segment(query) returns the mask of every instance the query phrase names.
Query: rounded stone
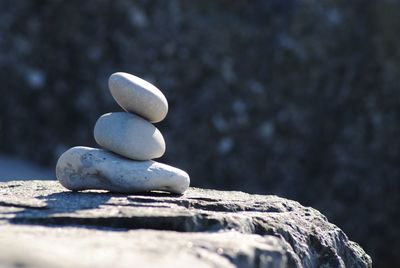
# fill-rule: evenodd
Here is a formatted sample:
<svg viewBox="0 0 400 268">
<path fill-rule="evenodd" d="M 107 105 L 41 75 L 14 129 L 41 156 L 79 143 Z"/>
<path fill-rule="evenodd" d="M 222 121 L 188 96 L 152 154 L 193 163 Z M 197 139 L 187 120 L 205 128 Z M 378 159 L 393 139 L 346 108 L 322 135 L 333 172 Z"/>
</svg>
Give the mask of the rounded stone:
<svg viewBox="0 0 400 268">
<path fill-rule="evenodd" d="M 166 147 L 164 139 L 160 131 L 153 125 L 139 116 L 124 112 L 103 114 L 96 122 L 94 130 L 94 138 L 99 145 L 105 149 L 134 160 L 148 160 L 161 157 L 164 153 Z"/>
<path fill-rule="evenodd" d="M 63 153 L 58 160 L 56 167 L 56 174 L 57 178 L 62 185 L 68 189 L 75 191 L 92 189 L 105 190 L 123 193 L 131 193 L 158 190 L 179 194 L 188 189 L 190 182 L 189 175 L 184 171 L 171 166 L 153 161 L 135 161 L 124 158 L 105 150 L 94 148 L 79 146 L 70 149 Z"/>
<path fill-rule="evenodd" d="M 111 75 L 108 83 L 111 94 L 117 103 L 125 110 L 129 112 L 135 113 L 148 120 L 153 123 L 162 121 L 165 117 L 168 111 L 168 104 L 167 100 L 161 91 L 156 87 L 150 83 L 136 76 L 122 72 L 118 72 Z"/>
</svg>

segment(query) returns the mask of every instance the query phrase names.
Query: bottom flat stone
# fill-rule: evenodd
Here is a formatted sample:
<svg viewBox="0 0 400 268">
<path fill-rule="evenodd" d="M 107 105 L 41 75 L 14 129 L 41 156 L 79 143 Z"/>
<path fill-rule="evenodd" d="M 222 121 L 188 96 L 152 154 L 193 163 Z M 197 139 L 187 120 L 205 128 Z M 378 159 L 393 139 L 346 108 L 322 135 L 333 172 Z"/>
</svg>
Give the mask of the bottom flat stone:
<svg viewBox="0 0 400 268">
<path fill-rule="evenodd" d="M 56 168 L 56 175 L 60 183 L 68 189 L 76 191 L 92 189 L 106 190 L 114 192 L 127 193 L 143 192 L 157 190 L 180 194 L 189 188 L 190 180 L 189 175 L 184 171 L 171 166 L 150 160 L 148 161 L 136 161 L 125 158 L 105 150 L 94 148 L 79 146 L 70 149 L 60 156 Z"/>
</svg>

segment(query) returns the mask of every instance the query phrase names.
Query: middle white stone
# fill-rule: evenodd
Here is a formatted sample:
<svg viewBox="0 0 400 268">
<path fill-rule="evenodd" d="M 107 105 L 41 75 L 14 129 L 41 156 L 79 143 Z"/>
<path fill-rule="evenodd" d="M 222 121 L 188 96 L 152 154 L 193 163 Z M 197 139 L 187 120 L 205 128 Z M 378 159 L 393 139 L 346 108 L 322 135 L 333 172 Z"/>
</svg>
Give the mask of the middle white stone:
<svg viewBox="0 0 400 268">
<path fill-rule="evenodd" d="M 160 131 L 153 125 L 144 119 L 133 114 L 121 112 L 103 114 L 97 121 L 94 130 L 94 137 L 97 143 L 105 149 L 134 160 L 148 160 L 161 157 L 164 153 L 166 147 L 164 139 Z"/>
</svg>

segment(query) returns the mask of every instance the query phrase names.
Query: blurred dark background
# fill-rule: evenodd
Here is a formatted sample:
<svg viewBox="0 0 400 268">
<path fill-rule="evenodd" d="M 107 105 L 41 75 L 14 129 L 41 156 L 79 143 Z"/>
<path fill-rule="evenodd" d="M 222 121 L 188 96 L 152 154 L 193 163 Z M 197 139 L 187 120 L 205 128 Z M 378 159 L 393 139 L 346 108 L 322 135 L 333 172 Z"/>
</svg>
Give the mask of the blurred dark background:
<svg viewBox="0 0 400 268">
<path fill-rule="evenodd" d="M 96 146 L 92 134 L 95 121 L 103 113 L 120 110 L 107 89 L 107 76 L 116 71 L 130 72 L 152 82 L 163 91 L 169 101 L 170 110 L 166 120 L 157 125 L 165 137 L 168 152 L 159 160 L 189 171 L 193 186 L 281 195 L 319 209 L 371 255 L 376 267 L 400 267 L 399 201 L 400 179 L 400 2 L 387 0 L 375 1 L 284 1 L 278 0 L 228 1 L 224 0 L 202 1 L 139 1 L 117 0 L 81 1 L 0 1 L 0 153 L 53 168 L 59 154 L 73 145 Z M 5 162 L 0 163 L 0 168 L 6 168 Z"/>
</svg>

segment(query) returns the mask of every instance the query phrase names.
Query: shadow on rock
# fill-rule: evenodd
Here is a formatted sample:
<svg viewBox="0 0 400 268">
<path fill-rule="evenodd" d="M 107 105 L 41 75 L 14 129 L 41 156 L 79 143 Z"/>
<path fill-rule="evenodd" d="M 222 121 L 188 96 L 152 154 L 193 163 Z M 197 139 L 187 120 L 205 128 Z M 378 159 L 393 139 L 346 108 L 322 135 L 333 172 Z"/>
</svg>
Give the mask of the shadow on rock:
<svg viewBox="0 0 400 268">
<path fill-rule="evenodd" d="M 107 203 L 111 197 L 119 196 L 106 192 L 66 192 L 53 193 L 45 196 L 37 197 L 36 198 L 45 202 L 46 206 L 35 208 L 25 208 L 24 210 L 17 212 L 13 218 L 9 220 L 11 223 L 24 224 L 58 224 L 61 222 L 65 222 L 63 224 L 80 225 L 80 222 L 75 220 L 73 215 L 79 214 L 81 211 L 94 210 Z"/>
</svg>

